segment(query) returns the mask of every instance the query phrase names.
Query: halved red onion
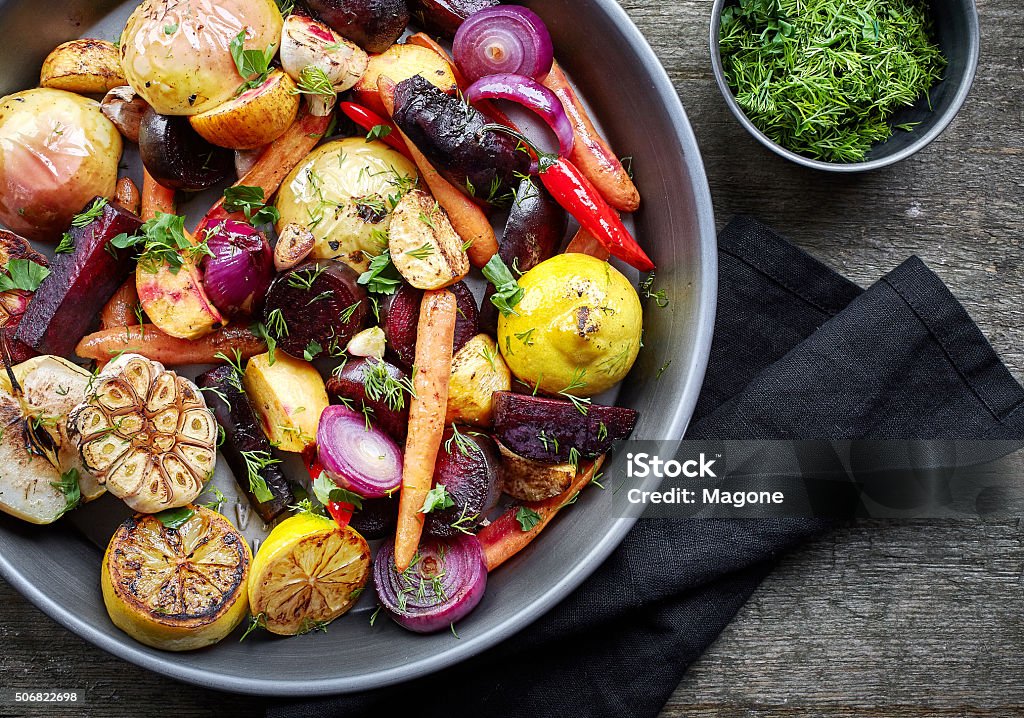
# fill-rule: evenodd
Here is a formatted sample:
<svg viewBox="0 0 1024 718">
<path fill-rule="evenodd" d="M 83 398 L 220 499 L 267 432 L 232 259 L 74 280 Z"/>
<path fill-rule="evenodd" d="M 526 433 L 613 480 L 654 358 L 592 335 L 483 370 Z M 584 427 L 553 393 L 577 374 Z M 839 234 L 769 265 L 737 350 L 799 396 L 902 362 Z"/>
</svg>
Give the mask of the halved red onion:
<svg viewBox="0 0 1024 718">
<path fill-rule="evenodd" d="M 500 74 L 482 78 L 473 83 L 465 92 L 466 99 L 472 103 L 482 99 L 502 99 L 517 103 L 539 115 L 558 137 L 560 155 L 568 157 L 574 146 L 574 135 L 572 125 L 559 98 L 549 89 L 532 78 L 516 74 Z"/>
<path fill-rule="evenodd" d="M 367 423 L 364 415 L 340 405 L 332 405 L 323 411 L 318 425 L 317 438 L 319 459 L 324 470 L 339 486 L 367 498 L 382 498 L 391 494 L 402 485 L 403 455 L 397 444 L 384 432 Z"/>
<path fill-rule="evenodd" d="M 208 246 L 213 256 L 204 257 L 203 266 L 203 286 L 210 299 L 219 310 L 228 315 L 250 314 L 260 308 L 275 273 L 273 253 L 265 236 L 259 230 L 244 222 L 228 220 L 208 230 L 206 237 Z"/>
<path fill-rule="evenodd" d="M 512 73 L 543 79 L 551 69 L 553 61 L 553 44 L 547 28 L 539 16 L 525 7 L 513 5 L 501 5 L 474 13 L 461 26 L 456 34 L 453 45 L 453 55 L 456 65 L 470 83 L 486 75 Z"/>
<path fill-rule="evenodd" d="M 450 540 L 427 539 L 421 542 L 415 560 L 405 572 L 399 573 L 395 565 L 393 538 L 380 547 L 374 561 L 374 580 L 379 601 L 395 622 L 409 630 L 420 633 L 430 633 L 447 629 L 470 613 L 482 599 L 486 588 L 487 572 L 482 549 L 477 538 L 471 535 L 462 535 Z"/>
</svg>

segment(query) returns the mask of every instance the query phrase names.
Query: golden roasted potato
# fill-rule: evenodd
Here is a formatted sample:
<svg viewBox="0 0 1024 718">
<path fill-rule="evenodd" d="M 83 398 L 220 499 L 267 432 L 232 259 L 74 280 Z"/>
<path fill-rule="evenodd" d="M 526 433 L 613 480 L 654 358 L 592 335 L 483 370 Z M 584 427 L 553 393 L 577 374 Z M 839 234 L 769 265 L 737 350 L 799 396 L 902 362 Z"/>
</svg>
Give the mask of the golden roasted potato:
<svg viewBox="0 0 1024 718">
<path fill-rule="evenodd" d="M 79 39 L 63 43 L 53 50 L 43 63 L 40 78 L 40 86 L 74 92 L 80 94 L 103 94 L 116 87 L 126 85 L 126 80 L 122 70 L 117 47 L 111 42 L 95 39 Z"/>
<path fill-rule="evenodd" d="M 577 473 L 576 468 L 569 464 L 548 464 L 534 461 L 517 455 L 497 441 L 502 456 L 502 460 L 499 471 L 501 476 L 503 491 L 513 498 L 524 501 L 539 501 L 556 496 L 568 490 Z"/>
<path fill-rule="evenodd" d="M 389 233 L 389 247 L 392 260 L 396 268 L 413 287 L 425 290 L 433 290 L 445 288 L 465 278 L 470 269 L 469 260 L 461 238 L 452 225 L 446 213 L 429 194 L 421 190 L 413 190 L 405 195 L 394 208 Z"/>
<path fill-rule="evenodd" d="M 486 427 L 493 424 L 493 391 L 511 391 L 511 374 L 493 339 L 485 334 L 480 334 L 469 341 L 453 358 L 445 424 L 462 423 Z"/>
<path fill-rule="evenodd" d="M 453 94 L 457 91 L 458 86 L 450 65 L 446 59 L 441 57 L 434 51 L 417 45 L 397 44 L 380 54 L 371 56 L 365 72 L 355 85 L 353 91 L 358 102 L 383 115 L 386 111 L 381 102 L 378 87 L 378 78 L 384 76 L 392 80 L 396 85 L 404 80 L 416 75 L 420 75 L 429 82 L 446 93 Z"/>
<path fill-rule="evenodd" d="M 271 443 L 283 451 L 297 453 L 314 444 L 321 414 L 329 403 L 323 378 L 312 365 L 278 350 L 272 363 L 269 354 L 254 356 L 248 362 L 243 379 L 245 390 L 259 417 L 264 431 Z"/>
</svg>

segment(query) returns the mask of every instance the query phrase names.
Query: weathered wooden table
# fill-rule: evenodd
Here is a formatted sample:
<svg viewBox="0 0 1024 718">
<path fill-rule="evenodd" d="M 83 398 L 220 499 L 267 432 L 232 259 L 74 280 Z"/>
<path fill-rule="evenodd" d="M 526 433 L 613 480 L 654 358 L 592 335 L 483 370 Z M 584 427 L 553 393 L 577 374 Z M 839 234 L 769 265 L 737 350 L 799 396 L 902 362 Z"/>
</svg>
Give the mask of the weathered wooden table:
<svg viewBox="0 0 1024 718">
<path fill-rule="evenodd" d="M 866 523 L 843 528 L 786 558 L 701 661 L 689 671 L 663 716 L 746 716 L 766 718 L 789 716 L 1024 716 L 1024 527 L 1018 520 L 993 523 Z M 981 0 L 982 62 L 967 106 L 943 137 L 919 155 L 893 168 L 866 176 L 834 177 L 796 168 L 759 147 L 730 116 L 711 77 L 707 41 L 710 0 L 622 1 L 651 42 L 676 84 L 700 140 L 720 224 L 739 211 L 758 216 L 854 280 L 868 285 L 913 253 L 921 256 L 959 296 L 1018 378 L 1024 378 L 1024 142 L 1022 120 L 1024 16 L 1012 0 Z M 251 698 L 229 697 L 178 684 L 111 657 L 58 627 L 0 582 L 0 673 L 6 683 L 45 675 L 46 685 L 88 688 L 91 716 L 233 717 L 258 715 L 263 703 Z M 40 709 L 19 715 L 58 715 Z"/>
</svg>

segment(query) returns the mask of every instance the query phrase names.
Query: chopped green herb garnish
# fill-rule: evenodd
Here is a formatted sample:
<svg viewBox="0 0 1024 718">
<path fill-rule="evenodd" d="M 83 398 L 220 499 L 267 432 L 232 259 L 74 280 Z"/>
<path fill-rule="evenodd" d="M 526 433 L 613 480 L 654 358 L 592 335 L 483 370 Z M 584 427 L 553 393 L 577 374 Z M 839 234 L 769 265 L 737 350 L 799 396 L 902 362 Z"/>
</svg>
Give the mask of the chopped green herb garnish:
<svg viewBox="0 0 1024 718">
<path fill-rule="evenodd" d="M 82 498 L 79 481 L 79 473 L 77 469 L 73 468 L 61 474 L 60 481 L 51 483 L 52 486 L 60 491 L 65 499 L 65 505 L 58 514 L 57 518 L 76 508 L 81 502 Z"/>
<path fill-rule="evenodd" d="M 194 516 L 195 511 L 187 507 L 167 509 L 154 515 L 167 529 L 178 529 Z"/>
<path fill-rule="evenodd" d="M 85 227 L 100 217 L 108 203 L 107 199 L 101 197 L 94 200 L 91 206 L 81 213 L 74 215 L 71 221 L 71 226 L 77 228 Z"/>
<path fill-rule="evenodd" d="M 519 523 L 523 532 L 527 532 L 531 530 L 541 522 L 542 518 L 536 511 L 524 506 L 520 506 L 516 513 L 516 519 Z"/>
<path fill-rule="evenodd" d="M 314 481 L 312 486 L 314 494 L 319 502 L 325 506 L 329 503 L 343 503 L 352 505 L 357 510 L 362 510 L 362 497 L 337 485 L 325 472 L 322 472 Z"/>
<path fill-rule="evenodd" d="M 248 90 L 260 86 L 267 78 L 271 71 L 271 64 L 276 54 L 277 45 L 273 42 L 264 50 L 248 50 L 243 48 L 246 38 L 246 29 L 242 29 L 229 43 L 230 52 L 239 74 L 243 78 L 244 82 L 239 88 L 236 94 L 240 94 Z"/>
<path fill-rule="evenodd" d="M 947 64 L 936 42 L 928 4 L 920 0 L 858 0 L 853 3 L 823 0 L 807 3 L 800 0 L 744 0 L 723 9 L 720 36 L 720 50 L 726 79 L 746 117 L 773 141 L 801 155 L 830 162 L 862 162 L 872 147 L 892 136 L 891 118 L 901 108 L 913 105 L 939 81 Z"/>
<path fill-rule="evenodd" d="M 456 505 L 447 492 L 446 487 L 442 484 L 438 484 L 428 492 L 421 509 L 420 513 L 428 514 L 436 510 L 443 510 Z"/>
<path fill-rule="evenodd" d="M 323 68 L 311 64 L 301 70 L 295 93 L 321 97 L 332 101 L 337 96 L 337 92 Z"/>
<path fill-rule="evenodd" d="M 392 262 L 389 250 L 385 248 L 381 253 L 371 259 L 368 270 L 359 277 L 358 283 L 367 287 L 368 292 L 380 294 L 394 294 L 403 282 L 402 277 Z"/>
<path fill-rule="evenodd" d="M 366 136 L 366 142 L 371 142 L 377 140 L 381 140 L 389 136 L 392 132 L 392 128 L 388 125 L 380 124 L 371 128 Z"/>
<path fill-rule="evenodd" d="M 482 270 L 484 275 L 494 286 L 496 291 L 491 297 L 491 301 L 494 305 L 505 316 L 516 314 L 515 308 L 522 299 L 525 293 L 499 255 L 495 254 Z"/>
<path fill-rule="evenodd" d="M 36 291 L 42 282 L 50 273 L 49 269 L 26 259 L 12 259 L 2 268 L 6 271 L 0 274 L 0 292 L 15 290 L 21 290 L 31 292 Z"/>
<path fill-rule="evenodd" d="M 265 204 L 265 194 L 263 188 L 259 187 L 240 185 L 229 186 L 224 191 L 224 208 L 230 212 L 242 212 L 253 227 L 258 227 L 268 224 L 274 224 L 280 220 L 280 213 L 275 206 Z"/>
<path fill-rule="evenodd" d="M 65 232 L 55 250 L 55 254 L 73 253 L 75 248 L 74 239 L 70 232 Z"/>
<path fill-rule="evenodd" d="M 273 500 L 274 496 L 261 473 L 269 467 L 281 463 L 279 459 L 273 458 L 268 451 L 242 451 L 241 455 L 245 461 L 248 481 L 250 490 L 260 503 L 266 503 Z"/>
</svg>

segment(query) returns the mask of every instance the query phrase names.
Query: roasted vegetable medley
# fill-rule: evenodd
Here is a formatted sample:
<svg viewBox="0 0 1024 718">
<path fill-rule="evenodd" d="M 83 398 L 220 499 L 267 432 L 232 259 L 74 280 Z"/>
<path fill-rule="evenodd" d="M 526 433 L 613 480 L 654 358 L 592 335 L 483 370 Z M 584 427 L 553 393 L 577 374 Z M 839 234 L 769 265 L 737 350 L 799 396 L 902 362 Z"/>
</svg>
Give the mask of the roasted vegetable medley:
<svg viewBox="0 0 1024 718">
<path fill-rule="evenodd" d="M 136 512 L 115 531 L 103 560 L 101 591 L 112 621 L 141 643 L 168 650 L 190 650 L 217 643 L 243 623 L 286 637 L 323 628 L 353 607 L 372 579 L 380 608 L 411 632 L 449 630 L 481 601 L 488 574 L 530 543 L 596 476 L 613 441 L 630 436 L 638 417 L 634 410 L 597 403 L 630 372 L 642 345 L 642 304 L 636 287 L 609 259 L 648 273 L 655 267 L 620 218 L 641 204 L 630 174 L 609 147 L 555 60 L 549 31 L 534 11 L 489 0 L 219 0 L 145 0 L 132 12 L 118 43 L 79 39 L 56 47 L 42 67 L 40 86 L 0 99 L 0 286 L 0 510 L 31 523 L 48 524 L 107 492 Z M 271 533 L 254 547 L 221 512 L 224 497 L 211 481 L 221 459 Z M 121 162 L 124 146 L 138 145 L 142 171 Z M 185 219 L 208 195 L 220 193 L 196 224 Z"/>
</svg>

